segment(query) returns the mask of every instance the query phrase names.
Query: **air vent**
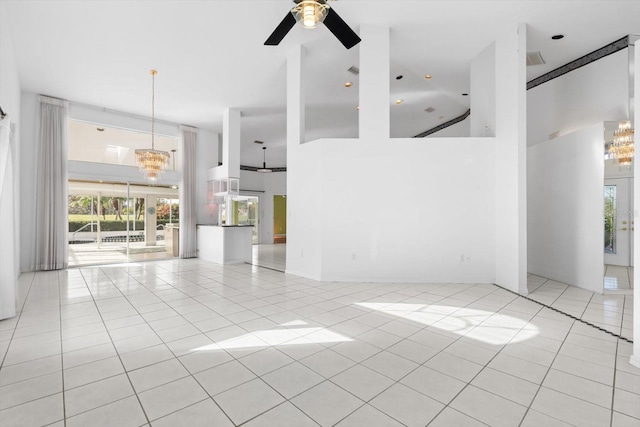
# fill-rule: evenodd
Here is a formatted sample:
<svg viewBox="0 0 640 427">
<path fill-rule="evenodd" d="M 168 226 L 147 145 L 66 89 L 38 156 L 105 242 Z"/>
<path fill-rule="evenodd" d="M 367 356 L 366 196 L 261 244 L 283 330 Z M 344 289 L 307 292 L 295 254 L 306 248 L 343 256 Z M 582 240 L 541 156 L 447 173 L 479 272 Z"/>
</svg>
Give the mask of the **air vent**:
<svg viewBox="0 0 640 427">
<path fill-rule="evenodd" d="M 535 52 L 527 52 L 526 59 L 527 57 L 527 66 L 541 65 L 545 63 L 539 51 Z"/>
<path fill-rule="evenodd" d="M 435 111 L 436 110 L 432 107 L 428 107 L 427 109 L 424 110 L 428 113 L 431 113 Z"/>
<path fill-rule="evenodd" d="M 255 140 L 254 143 L 259 144 L 264 144 L 264 143 L 263 141 Z"/>
<path fill-rule="evenodd" d="M 355 75 L 359 75 L 359 68 L 355 67 L 356 66 L 351 66 L 347 71 Z"/>
</svg>

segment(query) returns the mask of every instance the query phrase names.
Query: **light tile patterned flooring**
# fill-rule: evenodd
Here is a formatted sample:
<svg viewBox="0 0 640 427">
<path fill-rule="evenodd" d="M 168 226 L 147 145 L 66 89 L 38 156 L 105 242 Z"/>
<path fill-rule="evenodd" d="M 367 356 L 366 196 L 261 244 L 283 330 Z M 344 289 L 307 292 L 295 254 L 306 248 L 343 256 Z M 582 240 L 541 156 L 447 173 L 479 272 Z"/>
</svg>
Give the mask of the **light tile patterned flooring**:
<svg viewBox="0 0 640 427">
<path fill-rule="evenodd" d="M 640 370 L 629 365 L 631 344 L 491 285 L 321 283 L 250 265 L 222 266 L 198 260 L 171 260 L 27 274 L 20 277 L 21 314 L 16 318 L 0 321 L 0 422 L 3 427 L 39 425 L 65 426 L 332 426 L 631 426 L 640 426 Z"/>
<path fill-rule="evenodd" d="M 605 293 L 615 293 L 632 294 L 633 290 L 633 277 L 634 271 L 633 267 L 629 267 L 609 265 L 605 265 L 604 286 Z"/>
<path fill-rule="evenodd" d="M 528 288 L 530 293 L 528 297 L 544 304 L 581 319 L 611 332 L 629 339 L 633 339 L 633 294 L 598 294 L 560 282 L 529 274 L 528 279 Z"/>
<path fill-rule="evenodd" d="M 252 250 L 252 264 L 258 266 L 269 268 L 284 272 L 286 268 L 286 244 L 260 244 L 258 245 L 253 245 Z"/>
</svg>

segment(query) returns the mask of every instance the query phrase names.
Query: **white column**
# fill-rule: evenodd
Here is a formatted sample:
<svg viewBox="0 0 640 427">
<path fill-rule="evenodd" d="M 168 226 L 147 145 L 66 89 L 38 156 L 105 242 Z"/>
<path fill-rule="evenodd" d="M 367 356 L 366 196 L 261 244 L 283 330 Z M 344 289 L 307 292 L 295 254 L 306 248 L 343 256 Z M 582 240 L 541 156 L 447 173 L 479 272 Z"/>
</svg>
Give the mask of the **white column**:
<svg viewBox="0 0 640 427">
<path fill-rule="evenodd" d="M 156 197 L 147 195 L 145 198 L 145 246 L 156 246 L 157 242 L 156 235 L 157 220 L 156 207 Z"/>
<path fill-rule="evenodd" d="M 289 200 L 287 215 L 288 233 L 287 240 L 286 271 L 303 271 L 304 240 L 305 232 L 302 222 L 293 221 L 297 216 L 299 206 L 301 213 L 304 208 L 303 202 L 304 198 L 304 183 L 294 178 L 302 173 L 302 168 L 299 164 L 300 145 L 305 142 L 305 106 L 304 65 L 306 52 L 303 46 L 298 45 L 294 47 L 288 56 L 287 61 L 287 166 L 287 193 Z"/>
<path fill-rule="evenodd" d="M 229 108 L 223 112 L 223 144 L 222 161 L 228 177 L 240 178 L 240 161 L 241 113 L 239 109 Z"/>
<path fill-rule="evenodd" d="M 636 287 L 633 298 L 634 315 L 633 328 L 633 353 L 630 359 L 630 363 L 640 369 L 640 293 L 637 288 L 640 281 L 640 232 L 634 233 L 634 267 L 634 283 Z M 640 163 L 637 149 L 634 164 L 634 216 L 635 226 L 640 225 L 640 218 L 638 206 L 640 205 Z M 629 49 L 634 49 L 634 81 L 637 88 L 640 81 L 640 42 L 636 42 L 635 46 L 630 46 Z M 635 95 L 634 100 L 634 127 L 640 126 L 640 100 L 639 91 L 634 88 Z M 637 142 L 639 133 L 636 129 L 636 140 Z"/>
<path fill-rule="evenodd" d="M 296 46 L 289 55 L 287 63 L 287 140 L 288 150 L 295 149 L 295 146 L 305 142 L 305 93 L 303 81 L 304 63 L 306 53 L 304 46 Z"/>
<path fill-rule="evenodd" d="M 527 287 L 526 192 L 526 23 L 510 26 L 507 33 L 497 39 L 495 43 L 496 79 L 496 164 L 495 168 L 496 178 L 496 284 L 524 295 L 528 293 Z"/>
<path fill-rule="evenodd" d="M 359 102 L 359 138 L 363 140 L 390 138 L 390 55 L 389 28 L 385 26 L 362 24 L 360 28 L 360 35 L 362 39 L 360 46 Z"/>
</svg>

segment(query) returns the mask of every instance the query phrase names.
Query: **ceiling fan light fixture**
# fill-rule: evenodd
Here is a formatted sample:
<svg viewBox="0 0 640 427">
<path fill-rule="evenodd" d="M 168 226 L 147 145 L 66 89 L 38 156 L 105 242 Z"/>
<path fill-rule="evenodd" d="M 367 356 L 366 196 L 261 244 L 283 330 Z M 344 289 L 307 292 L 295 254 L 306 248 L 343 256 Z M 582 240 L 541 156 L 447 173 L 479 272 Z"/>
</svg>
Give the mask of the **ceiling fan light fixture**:
<svg viewBox="0 0 640 427">
<path fill-rule="evenodd" d="M 297 21 L 301 23 L 304 28 L 311 29 L 315 28 L 325 20 L 329 6 L 325 4 L 324 0 L 302 0 L 291 10 Z"/>
</svg>

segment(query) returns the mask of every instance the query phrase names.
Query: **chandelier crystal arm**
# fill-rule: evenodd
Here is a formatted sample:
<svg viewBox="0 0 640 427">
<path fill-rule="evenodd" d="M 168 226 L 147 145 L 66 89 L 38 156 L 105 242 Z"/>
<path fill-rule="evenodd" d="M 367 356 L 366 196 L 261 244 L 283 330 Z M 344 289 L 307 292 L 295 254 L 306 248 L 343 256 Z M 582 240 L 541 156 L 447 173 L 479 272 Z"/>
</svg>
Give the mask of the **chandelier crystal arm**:
<svg viewBox="0 0 640 427">
<path fill-rule="evenodd" d="M 635 153 L 634 140 L 634 130 L 631 126 L 631 122 L 620 122 L 618 129 L 614 132 L 613 143 L 609 149 L 610 154 L 617 160 L 620 165 L 624 166 L 631 165 Z"/>
</svg>

